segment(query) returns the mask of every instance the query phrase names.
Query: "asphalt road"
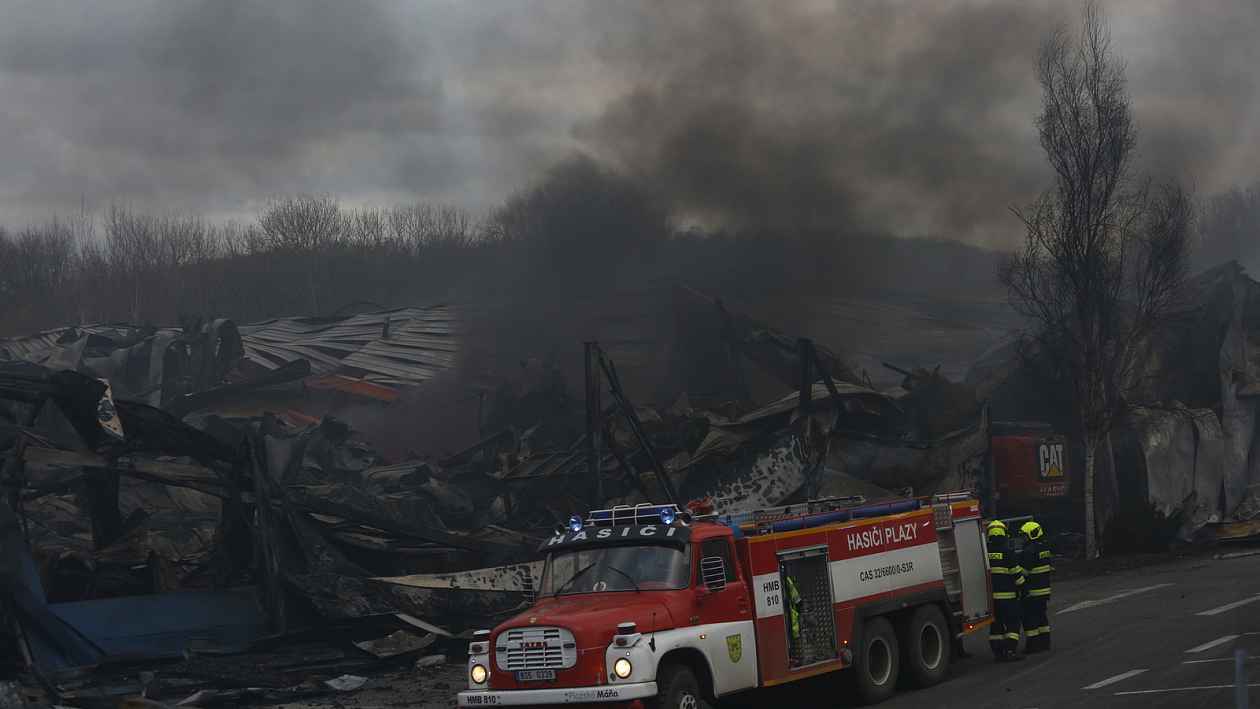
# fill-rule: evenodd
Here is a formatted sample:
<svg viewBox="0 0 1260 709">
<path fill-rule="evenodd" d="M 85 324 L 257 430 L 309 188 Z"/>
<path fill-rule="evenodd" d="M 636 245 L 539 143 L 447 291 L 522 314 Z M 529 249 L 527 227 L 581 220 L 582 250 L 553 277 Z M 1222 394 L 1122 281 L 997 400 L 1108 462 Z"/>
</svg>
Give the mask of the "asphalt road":
<svg viewBox="0 0 1260 709">
<path fill-rule="evenodd" d="M 1260 708 L 1260 555 L 1228 559 L 1196 558 L 1112 574 L 1055 582 L 1050 611 L 1054 650 L 1011 664 L 994 664 L 985 636 L 969 637 L 966 646 L 972 657 L 954 661 L 948 681 L 926 690 L 904 690 L 880 706 L 885 708 L 946 707 L 1025 709 L 1108 707 L 1234 707 L 1235 650 L 1240 648 L 1246 653 L 1250 706 Z M 832 678 L 821 678 L 793 689 L 776 690 L 755 699 L 757 706 L 848 707 L 843 684 Z M 746 705 L 751 696 L 732 705 Z"/>
</svg>

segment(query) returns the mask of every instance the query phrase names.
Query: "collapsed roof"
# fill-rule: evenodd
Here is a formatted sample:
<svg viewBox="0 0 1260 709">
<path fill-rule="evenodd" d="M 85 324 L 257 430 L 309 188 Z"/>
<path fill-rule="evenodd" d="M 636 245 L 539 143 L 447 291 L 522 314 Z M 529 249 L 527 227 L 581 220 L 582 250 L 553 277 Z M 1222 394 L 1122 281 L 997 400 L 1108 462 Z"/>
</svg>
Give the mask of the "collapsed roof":
<svg viewBox="0 0 1260 709">
<path fill-rule="evenodd" d="M 337 389 L 388 401 L 397 398 L 397 390 L 427 382 L 441 372 L 455 367 L 460 345 L 459 322 L 455 309 L 445 304 L 428 307 L 410 307 L 345 316 L 280 318 L 239 326 L 227 319 L 188 324 L 182 328 L 159 328 L 122 324 L 96 324 L 51 329 L 33 335 L 0 339 L 0 361 L 25 361 L 55 370 L 72 370 L 111 381 L 116 396 L 165 408 L 177 399 L 232 384 L 302 379 L 312 388 Z"/>
</svg>

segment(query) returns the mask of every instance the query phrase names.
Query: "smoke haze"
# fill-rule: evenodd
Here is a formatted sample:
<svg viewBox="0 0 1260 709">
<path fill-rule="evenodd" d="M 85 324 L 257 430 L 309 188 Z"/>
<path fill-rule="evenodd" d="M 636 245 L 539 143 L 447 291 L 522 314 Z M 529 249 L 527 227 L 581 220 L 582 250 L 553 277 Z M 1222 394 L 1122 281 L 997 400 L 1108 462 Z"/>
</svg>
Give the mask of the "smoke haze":
<svg viewBox="0 0 1260 709">
<path fill-rule="evenodd" d="M 579 149 L 627 174 L 666 201 L 684 225 L 802 229 L 954 238 L 989 246 L 1011 246 L 1020 235 L 1005 207 L 1023 203 L 1049 182 L 1032 124 L 1040 100 L 1032 66 L 1038 42 L 1058 21 L 1077 25 L 1080 5 L 1071 0 L 912 2 L 701 0 L 693 2 L 579 0 L 417 3 L 298 1 L 168 3 L 124 0 L 108 3 L 4 2 L 0 52 L 0 223 L 13 225 L 119 201 L 142 209 L 242 216 L 276 193 L 331 192 L 353 203 L 383 203 L 422 198 L 483 210 L 497 204 Z M 1113 0 L 1105 3 L 1119 55 L 1128 62 L 1144 167 L 1190 181 L 1203 193 L 1254 181 L 1260 161 L 1260 7 L 1252 1 Z"/>
</svg>

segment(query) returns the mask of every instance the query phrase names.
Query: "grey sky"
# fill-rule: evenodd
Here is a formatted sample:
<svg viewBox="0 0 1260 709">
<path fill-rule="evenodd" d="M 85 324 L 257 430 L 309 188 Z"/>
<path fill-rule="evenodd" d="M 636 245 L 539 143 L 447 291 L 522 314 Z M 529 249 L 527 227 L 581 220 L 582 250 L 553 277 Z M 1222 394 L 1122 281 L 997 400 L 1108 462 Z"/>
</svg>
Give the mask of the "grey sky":
<svg viewBox="0 0 1260 709">
<path fill-rule="evenodd" d="M 73 2 L 0 0 L 0 222 L 9 226 L 115 201 L 150 210 L 245 216 L 271 195 L 329 191 L 350 202 L 384 204 L 421 198 L 486 209 L 575 149 L 584 150 L 642 178 L 698 220 L 863 228 L 905 234 L 936 234 L 996 245 L 1010 242 L 1014 227 L 1005 206 L 1026 200 L 1046 179 L 1031 123 L 1039 103 L 1031 65 L 1039 39 L 1056 21 L 1079 19 L 1075 0 L 948 1 L 716 0 L 447 0 L 382 2 L 327 0 L 122 0 Z M 1192 180 L 1201 192 L 1260 178 L 1260 4 L 1252 0 L 1112 0 L 1106 3 L 1119 52 L 1128 63 L 1145 165 Z"/>
</svg>

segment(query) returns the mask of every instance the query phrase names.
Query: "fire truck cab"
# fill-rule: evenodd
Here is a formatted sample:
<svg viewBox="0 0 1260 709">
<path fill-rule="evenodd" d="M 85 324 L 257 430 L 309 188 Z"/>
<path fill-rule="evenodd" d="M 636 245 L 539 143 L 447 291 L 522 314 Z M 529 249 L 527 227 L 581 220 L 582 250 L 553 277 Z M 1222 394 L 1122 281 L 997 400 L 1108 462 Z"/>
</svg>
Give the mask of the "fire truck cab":
<svg viewBox="0 0 1260 709">
<path fill-rule="evenodd" d="M 990 583 L 978 501 L 968 493 L 870 504 L 859 498 L 836 498 L 736 515 L 692 515 L 672 505 L 644 505 L 592 511 L 584 518 L 577 516 L 540 547 L 546 558 L 535 605 L 492 630 L 478 630 L 469 648 L 468 689 L 458 694 L 458 706 L 503 706 L 590 705 L 689 708 L 728 695 L 849 669 L 856 672 L 854 685 L 862 700 L 875 703 L 892 695 L 902 674 L 918 687 L 942 681 L 962 637 L 991 623 Z"/>
</svg>

